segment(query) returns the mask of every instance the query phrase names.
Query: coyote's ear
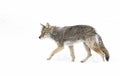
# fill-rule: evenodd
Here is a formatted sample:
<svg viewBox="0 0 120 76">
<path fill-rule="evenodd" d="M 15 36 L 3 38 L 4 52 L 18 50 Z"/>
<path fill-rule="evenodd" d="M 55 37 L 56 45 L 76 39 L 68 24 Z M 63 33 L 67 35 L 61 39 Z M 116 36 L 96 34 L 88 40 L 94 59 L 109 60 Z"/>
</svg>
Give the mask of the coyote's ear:
<svg viewBox="0 0 120 76">
<path fill-rule="evenodd" d="M 46 26 L 40 23 L 40 26 L 41 24 L 44 28 Z"/>
<path fill-rule="evenodd" d="M 46 23 L 46 27 L 49 28 L 50 26 L 50 24 L 48 23 Z"/>
</svg>

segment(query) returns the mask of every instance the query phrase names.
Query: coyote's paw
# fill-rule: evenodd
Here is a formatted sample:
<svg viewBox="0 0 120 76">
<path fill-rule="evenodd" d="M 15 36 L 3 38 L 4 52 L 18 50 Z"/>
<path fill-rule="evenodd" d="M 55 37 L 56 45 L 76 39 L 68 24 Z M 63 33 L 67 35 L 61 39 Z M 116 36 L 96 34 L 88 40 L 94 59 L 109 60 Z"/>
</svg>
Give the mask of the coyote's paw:
<svg viewBox="0 0 120 76">
<path fill-rule="evenodd" d="M 47 60 L 50 60 L 52 58 L 47 58 Z"/>
<path fill-rule="evenodd" d="M 76 60 L 72 59 L 72 63 L 73 62 Z"/>
<path fill-rule="evenodd" d="M 82 60 L 81 63 L 84 63 L 86 61 Z"/>
</svg>

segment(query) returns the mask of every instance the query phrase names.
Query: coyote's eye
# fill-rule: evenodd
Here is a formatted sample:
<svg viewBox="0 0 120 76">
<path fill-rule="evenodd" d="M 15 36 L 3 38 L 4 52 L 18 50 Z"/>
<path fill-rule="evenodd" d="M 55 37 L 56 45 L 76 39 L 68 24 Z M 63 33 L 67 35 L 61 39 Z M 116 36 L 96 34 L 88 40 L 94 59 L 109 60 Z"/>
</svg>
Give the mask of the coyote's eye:
<svg viewBox="0 0 120 76">
<path fill-rule="evenodd" d="M 41 36 L 40 34 L 39 38 L 46 37 L 48 34 L 48 29 L 47 28 L 43 28 L 41 32 Z"/>
</svg>

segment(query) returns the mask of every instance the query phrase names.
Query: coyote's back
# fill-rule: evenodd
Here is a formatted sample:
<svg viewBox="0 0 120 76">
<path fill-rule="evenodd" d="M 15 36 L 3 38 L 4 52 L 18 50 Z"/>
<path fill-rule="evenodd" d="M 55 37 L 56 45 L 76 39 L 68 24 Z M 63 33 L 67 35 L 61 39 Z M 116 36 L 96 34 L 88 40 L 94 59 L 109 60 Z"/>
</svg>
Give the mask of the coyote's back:
<svg viewBox="0 0 120 76">
<path fill-rule="evenodd" d="M 43 28 L 42 27 L 41 35 L 38 37 L 41 38 L 47 36 L 48 38 L 48 36 L 57 42 L 58 47 L 53 51 L 48 59 L 48 60 L 51 59 L 54 54 L 58 52 L 64 47 L 64 43 L 66 43 L 67 42 L 70 49 L 71 54 L 72 58 L 72 61 L 74 61 L 75 57 L 74 55 L 73 44 L 78 41 L 80 40 L 83 41 L 84 44 L 88 54 L 86 58 L 81 61 L 81 62 L 85 62 L 91 55 L 91 53 L 90 49 L 92 49 L 96 52 L 101 55 L 101 56 L 104 61 L 104 57 L 108 62 L 109 58 L 109 54 L 103 43 L 102 39 L 101 38 L 98 34 L 93 27 L 86 25 L 80 25 L 68 26 L 62 27 L 50 26 L 48 23 L 45 25 L 42 24 Z"/>
<path fill-rule="evenodd" d="M 94 36 L 96 33 L 95 29 L 90 26 L 84 25 L 77 25 L 73 26 L 67 26 L 62 28 L 61 31 L 63 32 L 59 32 L 63 34 L 62 36 L 64 37 L 62 37 L 64 41 L 73 41 L 80 40 L 84 40 L 89 37 Z"/>
</svg>

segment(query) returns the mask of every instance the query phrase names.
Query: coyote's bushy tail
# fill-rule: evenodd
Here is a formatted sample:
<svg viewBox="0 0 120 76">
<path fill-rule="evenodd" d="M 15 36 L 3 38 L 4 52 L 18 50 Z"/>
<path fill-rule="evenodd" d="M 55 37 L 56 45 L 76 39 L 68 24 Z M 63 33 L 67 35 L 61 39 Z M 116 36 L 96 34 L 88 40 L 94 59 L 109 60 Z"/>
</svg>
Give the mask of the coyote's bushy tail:
<svg viewBox="0 0 120 76">
<path fill-rule="evenodd" d="M 109 52 L 108 51 L 105 47 L 101 37 L 98 35 L 99 45 L 100 50 L 105 54 L 105 57 L 106 61 L 109 61 L 110 55 L 109 57 Z"/>
</svg>

